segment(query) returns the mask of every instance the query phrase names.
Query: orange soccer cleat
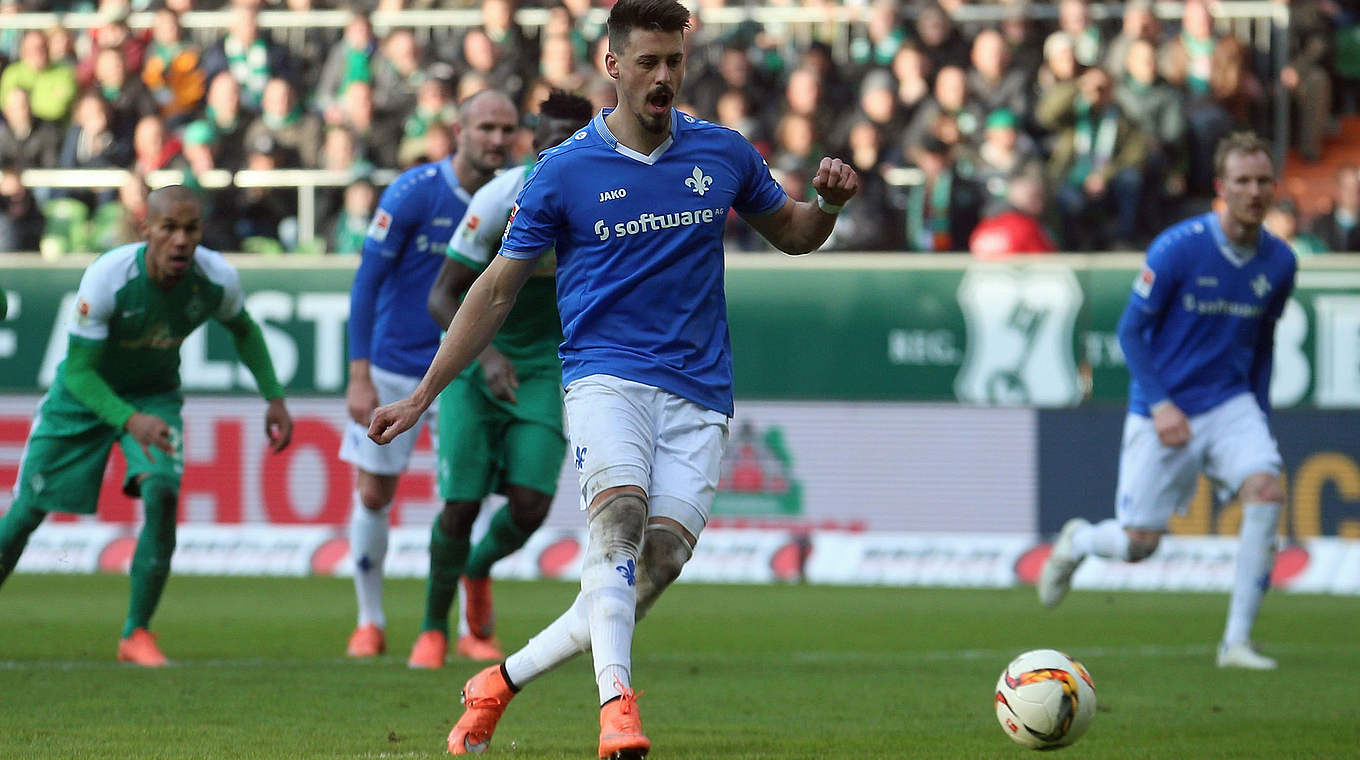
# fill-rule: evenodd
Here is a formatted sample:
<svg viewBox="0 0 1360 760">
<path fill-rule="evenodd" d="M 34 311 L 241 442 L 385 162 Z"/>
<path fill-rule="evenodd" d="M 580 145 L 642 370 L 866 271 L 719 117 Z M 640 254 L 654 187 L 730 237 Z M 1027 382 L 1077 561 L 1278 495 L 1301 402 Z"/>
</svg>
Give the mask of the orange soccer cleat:
<svg viewBox="0 0 1360 760">
<path fill-rule="evenodd" d="M 414 669 L 440 669 L 444 664 L 448 649 L 447 635 L 443 632 L 436 630 L 426 630 L 419 635 L 408 659 L 408 667 Z"/>
<path fill-rule="evenodd" d="M 502 671 L 502 666 L 498 664 L 487 667 L 469 679 L 463 687 L 461 700 L 466 709 L 448 736 L 448 749 L 451 754 L 480 754 L 487 750 L 498 721 L 514 694 Z"/>
<path fill-rule="evenodd" d="M 489 661 L 498 661 L 503 659 L 504 655 L 498 641 L 494 637 L 482 638 L 472 634 L 460 636 L 457 642 L 456 649 L 458 655 L 472 660 Z"/>
<path fill-rule="evenodd" d="M 347 656 L 355 658 L 372 658 L 384 653 L 386 648 L 384 630 L 375 624 L 369 623 L 357 627 L 349 639 L 346 652 Z"/>
<path fill-rule="evenodd" d="M 601 707 L 600 720 L 601 729 L 597 756 L 613 760 L 640 760 L 650 751 L 650 740 L 643 734 L 636 702 L 637 696 L 634 691 L 616 680 L 616 685 L 621 691 L 620 697 L 610 701 Z"/>
<path fill-rule="evenodd" d="M 161 667 L 167 665 L 168 660 L 160 650 L 156 642 L 156 635 L 151 633 L 146 628 L 136 628 L 128 637 L 120 640 L 117 652 L 117 658 L 119 662 L 129 663 L 144 667 Z"/>
<path fill-rule="evenodd" d="M 469 631 L 475 636 L 484 639 L 490 639 L 494 632 L 494 617 L 491 590 L 491 581 L 490 577 L 477 579 L 461 576 L 464 612 Z"/>
</svg>

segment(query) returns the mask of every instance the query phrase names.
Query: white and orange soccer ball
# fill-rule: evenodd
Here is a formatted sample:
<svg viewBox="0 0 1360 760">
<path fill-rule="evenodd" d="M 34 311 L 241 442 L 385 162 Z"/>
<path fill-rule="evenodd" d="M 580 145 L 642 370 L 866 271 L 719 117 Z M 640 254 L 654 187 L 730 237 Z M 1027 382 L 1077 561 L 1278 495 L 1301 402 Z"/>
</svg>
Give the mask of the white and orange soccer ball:
<svg viewBox="0 0 1360 760">
<path fill-rule="evenodd" d="M 1040 649 L 1026 652 L 1016 657 L 1004 670 L 996 684 L 995 703 L 997 719 L 1008 737 L 1023 746 L 1035 749 L 1049 749 L 1069 745 L 1082 736 L 1090 726 L 1096 711 L 1097 700 L 1093 682 L 1086 668 L 1063 652 L 1051 649 Z"/>
</svg>

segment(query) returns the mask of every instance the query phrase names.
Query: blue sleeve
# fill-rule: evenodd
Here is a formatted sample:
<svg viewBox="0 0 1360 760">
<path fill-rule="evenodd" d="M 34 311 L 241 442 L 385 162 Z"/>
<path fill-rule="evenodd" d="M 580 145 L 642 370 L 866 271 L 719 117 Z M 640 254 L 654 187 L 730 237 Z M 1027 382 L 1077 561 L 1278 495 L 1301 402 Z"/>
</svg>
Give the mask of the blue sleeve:
<svg viewBox="0 0 1360 760">
<path fill-rule="evenodd" d="M 555 177 L 559 172 L 555 169 L 565 158 L 554 161 L 541 161 L 526 179 L 513 207 L 503 236 L 500 254 L 509 258 L 522 259 L 534 258 L 555 245 L 564 220 L 558 185 Z"/>
<path fill-rule="evenodd" d="M 744 167 L 744 180 L 732 206 L 739 214 L 762 215 L 770 213 L 780 208 L 787 198 L 787 194 L 783 188 L 773 177 L 766 162 L 757 150 L 747 140 L 735 134 L 733 151 L 739 165 Z"/>
<path fill-rule="evenodd" d="M 417 228 L 421 219 L 422 209 L 412 207 L 418 205 L 413 183 L 402 177 L 384 192 L 366 235 L 351 291 L 348 327 L 348 351 L 350 360 L 369 359 L 372 351 L 372 338 L 376 316 L 376 304 L 381 283 L 394 271 L 413 229 Z"/>
<path fill-rule="evenodd" d="M 1168 399 L 1169 395 L 1157 376 L 1150 341 L 1151 333 L 1177 291 L 1178 281 L 1172 238 L 1163 237 L 1155 241 L 1149 250 L 1145 264 L 1136 277 L 1129 300 L 1119 322 L 1117 333 L 1129 372 L 1145 393 L 1149 407 Z"/>
</svg>

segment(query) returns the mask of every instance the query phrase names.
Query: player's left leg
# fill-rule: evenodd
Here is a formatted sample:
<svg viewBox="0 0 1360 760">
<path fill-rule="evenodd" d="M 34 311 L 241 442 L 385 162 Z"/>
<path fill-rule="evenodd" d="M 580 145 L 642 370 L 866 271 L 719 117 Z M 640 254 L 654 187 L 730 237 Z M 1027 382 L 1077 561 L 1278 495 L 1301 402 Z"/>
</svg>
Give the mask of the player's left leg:
<svg viewBox="0 0 1360 760">
<path fill-rule="evenodd" d="M 144 666 L 155 667 L 166 664 L 166 658 L 160 651 L 149 631 L 150 620 L 156 609 L 169 576 L 172 556 L 176 545 L 176 529 L 178 510 L 178 480 L 161 474 L 139 477 L 139 490 L 144 509 L 145 520 L 137 541 L 130 569 L 131 590 L 128 615 L 125 622 L 118 651 L 118 660 Z"/>
<path fill-rule="evenodd" d="M 3 584 L 16 565 L 33 531 L 37 529 L 47 513 L 25 504 L 15 503 L 0 519 L 0 584 Z"/>
<path fill-rule="evenodd" d="M 408 666 L 417 669 L 434 669 L 442 667 L 448 646 L 449 624 L 449 612 L 457 592 L 458 579 L 462 572 L 469 550 L 471 529 L 481 506 L 480 500 L 470 501 L 446 501 L 440 514 L 432 526 L 429 547 L 429 569 L 426 586 L 425 611 L 420 634 L 408 659 Z"/>
</svg>

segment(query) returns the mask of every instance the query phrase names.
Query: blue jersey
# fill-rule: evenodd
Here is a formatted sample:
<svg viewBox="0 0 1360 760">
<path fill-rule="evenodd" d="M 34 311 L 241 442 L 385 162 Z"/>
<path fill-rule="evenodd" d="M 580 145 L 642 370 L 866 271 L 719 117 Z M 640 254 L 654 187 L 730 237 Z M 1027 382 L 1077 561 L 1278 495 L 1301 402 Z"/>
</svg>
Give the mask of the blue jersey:
<svg viewBox="0 0 1360 760">
<path fill-rule="evenodd" d="M 1147 417 L 1151 406 L 1169 397 L 1187 416 L 1204 412 L 1243 392 L 1254 392 L 1263 410 L 1269 411 L 1268 391 L 1274 328 L 1293 289 L 1297 259 L 1285 242 L 1261 228 L 1255 252 L 1245 256 L 1228 241 L 1214 212 L 1183 221 L 1160 234 L 1148 251 L 1146 264 L 1136 279 L 1121 325 L 1121 338 L 1131 374 L 1130 411 Z"/>
<path fill-rule="evenodd" d="M 519 259 L 532 258 L 553 247 L 557 257 L 557 292 L 564 339 L 561 350 L 564 384 L 597 372 L 654 386 L 730 416 L 732 412 L 732 362 L 724 290 L 723 232 L 729 208 L 742 214 L 763 215 L 777 211 L 787 199 L 757 151 L 735 131 L 672 111 L 671 137 L 648 156 L 622 146 L 604 123 L 608 108 L 563 144 L 544 152 L 520 194 L 506 230 L 500 255 Z"/>
<path fill-rule="evenodd" d="M 352 286 L 348 332 L 350 360 L 368 359 L 373 366 L 407 376 L 422 376 L 429 366 L 440 342 L 440 328 L 429 314 L 426 306 L 429 293 L 444 260 L 447 245 L 472 196 L 459 184 L 448 159 L 407 169 L 384 191 L 366 235 L 360 263 Z"/>
</svg>

